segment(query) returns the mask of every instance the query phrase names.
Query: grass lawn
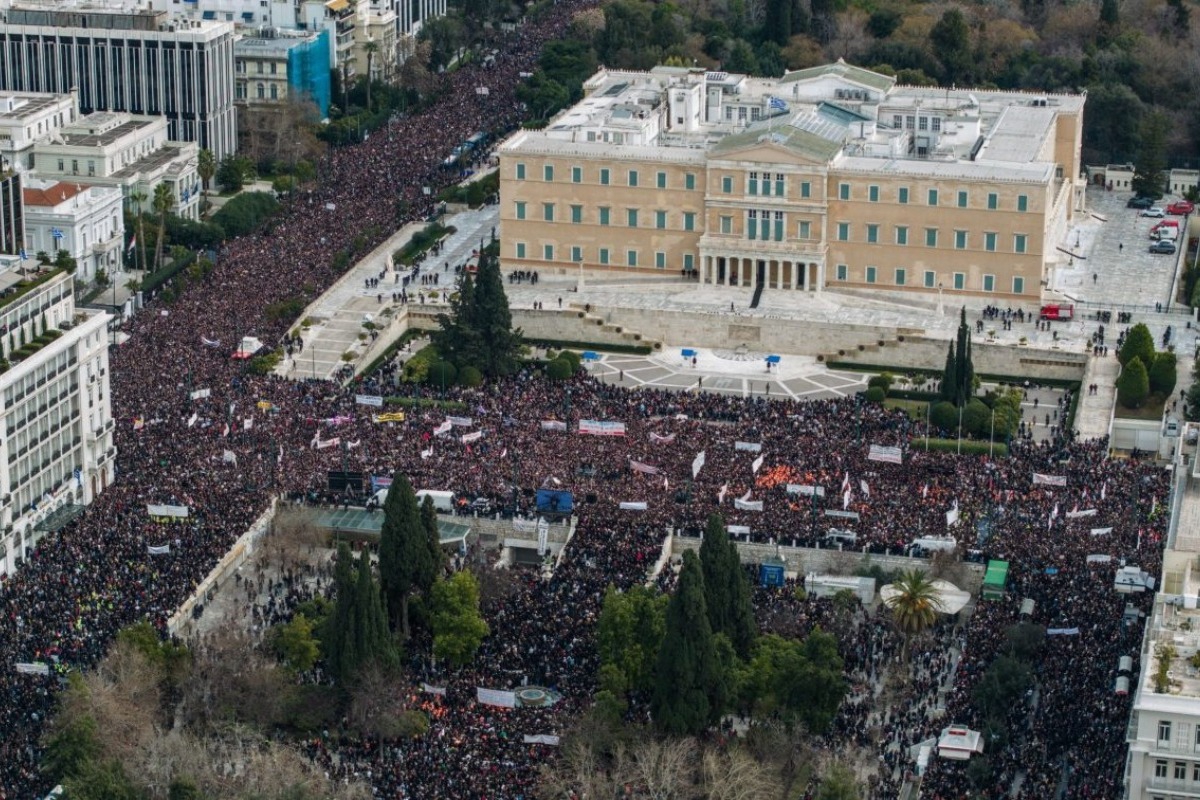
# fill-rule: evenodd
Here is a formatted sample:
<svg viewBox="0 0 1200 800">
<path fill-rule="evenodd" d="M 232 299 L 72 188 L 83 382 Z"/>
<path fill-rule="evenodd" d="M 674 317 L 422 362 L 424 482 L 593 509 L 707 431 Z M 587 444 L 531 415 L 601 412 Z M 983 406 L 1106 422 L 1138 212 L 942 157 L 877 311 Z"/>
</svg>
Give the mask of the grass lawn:
<svg viewBox="0 0 1200 800">
<path fill-rule="evenodd" d="M 1119 418 L 1156 421 L 1161 420 L 1167 398 L 1157 394 L 1152 394 L 1140 408 L 1134 409 L 1125 408 L 1118 403 L 1115 410 L 1115 416 Z"/>
<path fill-rule="evenodd" d="M 888 398 L 884 400 L 884 406 L 888 408 L 897 408 L 903 410 L 915 421 L 925 421 L 929 407 L 928 403 L 920 401 L 903 399 Z"/>
</svg>

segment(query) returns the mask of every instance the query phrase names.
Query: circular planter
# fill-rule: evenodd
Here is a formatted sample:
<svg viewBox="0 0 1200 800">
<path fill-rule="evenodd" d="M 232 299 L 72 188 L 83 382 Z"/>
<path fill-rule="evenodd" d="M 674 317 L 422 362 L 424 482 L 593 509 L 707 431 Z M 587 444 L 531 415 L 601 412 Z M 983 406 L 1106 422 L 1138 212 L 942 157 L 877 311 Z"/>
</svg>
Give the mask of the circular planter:
<svg viewBox="0 0 1200 800">
<path fill-rule="evenodd" d="M 825 361 L 825 357 L 823 354 L 819 354 L 815 357 L 818 363 L 822 363 Z"/>
<path fill-rule="evenodd" d="M 838 350 L 838 355 L 841 356 L 845 356 L 846 352 L 845 350 L 841 349 Z"/>
<path fill-rule="evenodd" d="M 865 345 L 861 344 L 860 343 L 857 347 L 860 352 L 865 351 Z"/>
<path fill-rule="evenodd" d="M 900 342 L 904 342 L 905 340 L 905 336 L 903 335 L 898 335 L 897 337 L 897 341 Z"/>
</svg>

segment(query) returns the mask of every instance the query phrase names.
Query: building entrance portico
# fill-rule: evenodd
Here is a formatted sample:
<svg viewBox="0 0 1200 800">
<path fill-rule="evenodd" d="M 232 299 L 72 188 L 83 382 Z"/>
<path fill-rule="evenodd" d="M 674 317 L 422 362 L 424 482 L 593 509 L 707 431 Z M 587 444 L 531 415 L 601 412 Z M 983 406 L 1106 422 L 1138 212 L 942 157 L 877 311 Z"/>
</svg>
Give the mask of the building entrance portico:
<svg viewBox="0 0 1200 800">
<path fill-rule="evenodd" d="M 820 292 L 825 282 L 824 263 L 774 258 L 752 258 L 728 255 L 706 255 L 701 257 L 701 283 L 723 286 L 754 287 L 761 282 L 769 289 L 801 290 Z"/>
</svg>

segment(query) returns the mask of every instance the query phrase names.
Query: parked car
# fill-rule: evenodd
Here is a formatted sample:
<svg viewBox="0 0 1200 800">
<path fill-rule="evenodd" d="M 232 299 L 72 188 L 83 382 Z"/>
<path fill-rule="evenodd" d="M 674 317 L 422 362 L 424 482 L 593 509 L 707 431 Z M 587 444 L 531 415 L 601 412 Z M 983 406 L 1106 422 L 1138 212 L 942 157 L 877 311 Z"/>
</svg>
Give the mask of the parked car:
<svg viewBox="0 0 1200 800">
<path fill-rule="evenodd" d="M 1176 247 L 1173 242 L 1166 240 L 1160 240 L 1150 245 L 1149 252 L 1153 254 L 1176 254 Z"/>
<path fill-rule="evenodd" d="M 1127 201 L 1127 207 L 1135 209 L 1148 209 L 1154 205 L 1155 199 L 1153 198 L 1141 196 L 1136 196 Z"/>
<path fill-rule="evenodd" d="M 1144 217 L 1159 218 L 1165 217 L 1166 213 L 1161 207 L 1154 206 L 1149 208 L 1143 209 L 1138 216 Z"/>
<path fill-rule="evenodd" d="M 1186 200 L 1182 200 L 1171 203 L 1167 207 L 1167 213 L 1177 215 L 1189 215 L 1194 211 L 1195 207 L 1192 202 Z"/>
</svg>

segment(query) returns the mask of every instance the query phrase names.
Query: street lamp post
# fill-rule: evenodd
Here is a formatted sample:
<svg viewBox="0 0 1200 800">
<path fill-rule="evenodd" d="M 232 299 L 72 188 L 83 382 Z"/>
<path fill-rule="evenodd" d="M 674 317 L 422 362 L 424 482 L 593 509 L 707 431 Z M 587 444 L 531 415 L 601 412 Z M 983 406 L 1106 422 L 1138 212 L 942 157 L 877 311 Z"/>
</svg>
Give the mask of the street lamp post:
<svg viewBox="0 0 1200 800">
<path fill-rule="evenodd" d="M 938 301 L 937 312 L 939 316 L 943 316 L 944 314 L 943 298 L 942 295 L 943 285 L 940 281 L 937 286 L 938 297 Z"/>
</svg>

